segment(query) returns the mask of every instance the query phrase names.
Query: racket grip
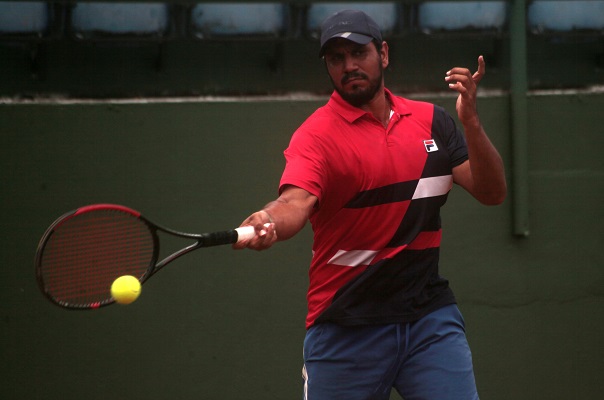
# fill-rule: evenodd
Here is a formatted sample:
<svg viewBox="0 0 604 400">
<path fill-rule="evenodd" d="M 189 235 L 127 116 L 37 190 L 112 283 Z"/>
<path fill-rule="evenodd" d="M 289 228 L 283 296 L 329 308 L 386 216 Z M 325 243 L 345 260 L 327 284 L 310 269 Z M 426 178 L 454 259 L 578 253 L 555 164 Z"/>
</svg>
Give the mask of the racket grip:
<svg viewBox="0 0 604 400">
<path fill-rule="evenodd" d="M 255 228 L 252 226 L 245 226 L 237 228 L 235 230 L 238 234 L 237 243 L 247 240 L 251 239 L 256 235 Z M 271 224 L 266 223 L 268 224 L 264 224 L 265 227 L 267 227 Z"/>
<path fill-rule="evenodd" d="M 242 241 L 248 240 L 254 237 L 255 235 L 255 228 L 252 226 L 244 226 L 242 227 L 236 228 L 235 231 L 237 231 L 238 235 L 237 241 L 238 243 Z"/>
</svg>

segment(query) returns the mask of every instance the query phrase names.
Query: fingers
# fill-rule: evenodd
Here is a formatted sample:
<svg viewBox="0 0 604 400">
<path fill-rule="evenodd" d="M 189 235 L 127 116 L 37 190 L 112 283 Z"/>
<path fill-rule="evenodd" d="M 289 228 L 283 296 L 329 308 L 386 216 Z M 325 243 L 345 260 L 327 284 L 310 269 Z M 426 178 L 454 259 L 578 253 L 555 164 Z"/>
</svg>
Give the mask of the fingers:
<svg viewBox="0 0 604 400">
<path fill-rule="evenodd" d="M 484 59 L 482 55 L 478 57 L 478 70 L 473 74 L 472 78 L 476 84 L 478 84 L 486 72 L 486 67 Z"/>
<path fill-rule="evenodd" d="M 233 249 L 241 249 L 248 248 L 256 250 L 263 250 L 272 246 L 278 239 L 274 223 L 265 221 L 267 214 L 262 211 L 253 214 L 244 221 L 240 226 L 253 226 L 255 230 L 255 234 L 252 238 L 238 242 L 232 245 Z"/>
<path fill-rule="evenodd" d="M 242 249 L 247 248 L 255 250 L 263 250 L 267 249 L 273 245 L 277 240 L 277 234 L 275 228 L 275 224 L 272 223 L 259 226 L 254 226 L 256 232 L 255 236 L 247 240 L 243 240 L 232 245 L 233 249 Z"/>
<path fill-rule="evenodd" d="M 473 74 L 471 74 L 470 69 L 458 67 L 453 68 L 446 73 L 445 81 L 449 83 L 450 88 L 457 91 L 461 94 L 465 94 L 469 91 L 475 91 L 477 85 L 481 80 L 485 74 L 486 68 L 485 62 L 483 56 L 478 56 L 478 70 Z"/>
<path fill-rule="evenodd" d="M 468 69 L 460 68 L 454 68 L 448 72 L 444 80 L 449 83 L 449 88 L 453 89 L 461 93 L 465 92 L 468 88 L 475 87 L 476 84 Z"/>
<path fill-rule="evenodd" d="M 474 84 L 470 71 L 464 68 L 454 68 L 449 71 L 447 71 L 446 75 L 445 80 L 448 84 L 449 88 L 457 91 L 463 94 L 463 93 L 467 91 L 467 88 L 470 83 Z"/>
<path fill-rule="evenodd" d="M 256 250 L 263 250 L 268 248 L 272 246 L 277 240 L 277 235 L 274 223 L 267 223 L 260 226 L 255 226 L 256 232 L 256 236 L 249 240 L 245 246 L 245 247 Z"/>
</svg>

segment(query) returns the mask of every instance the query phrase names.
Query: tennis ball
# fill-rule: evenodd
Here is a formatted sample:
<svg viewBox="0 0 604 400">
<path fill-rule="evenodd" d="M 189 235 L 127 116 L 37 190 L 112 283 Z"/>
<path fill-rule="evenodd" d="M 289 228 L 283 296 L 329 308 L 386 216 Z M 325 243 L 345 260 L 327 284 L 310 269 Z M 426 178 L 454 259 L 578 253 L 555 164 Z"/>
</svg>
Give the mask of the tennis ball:
<svg viewBox="0 0 604 400">
<path fill-rule="evenodd" d="M 139 281 L 136 277 L 129 275 L 121 276 L 114 281 L 111 286 L 111 294 L 116 302 L 120 304 L 129 304 L 135 301 L 139 296 L 141 292 L 141 285 Z"/>
</svg>

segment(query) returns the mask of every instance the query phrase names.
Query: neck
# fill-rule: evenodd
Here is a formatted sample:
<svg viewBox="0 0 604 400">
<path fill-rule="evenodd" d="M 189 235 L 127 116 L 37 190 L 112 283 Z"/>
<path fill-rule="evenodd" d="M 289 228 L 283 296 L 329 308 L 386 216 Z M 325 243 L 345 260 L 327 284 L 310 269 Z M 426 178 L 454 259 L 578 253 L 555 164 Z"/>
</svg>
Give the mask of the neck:
<svg viewBox="0 0 604 400">
<path fill-rule="evenodd" d="M 362 109 L 367 112 L 371 113 L 384 127 L 387 127 L 390 119 L 390 115 L 391 107 L 390 102 L 382 86 L 382 89 L 377 92 L 375 97 L 370 101 L 364 105 L 360 107 Z"/>
</svg>

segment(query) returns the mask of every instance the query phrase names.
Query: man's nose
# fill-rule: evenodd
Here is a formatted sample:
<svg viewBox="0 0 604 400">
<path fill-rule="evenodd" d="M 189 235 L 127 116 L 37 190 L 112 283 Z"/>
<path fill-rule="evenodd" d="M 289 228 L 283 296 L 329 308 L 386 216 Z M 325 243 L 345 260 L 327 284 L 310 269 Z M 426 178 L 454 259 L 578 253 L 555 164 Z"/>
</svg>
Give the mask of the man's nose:
<svg viewBox="0 0 604 400">
<path fill-rule="evenodd" d="M 356 70 L 358 67 L 356 60 L 350 54 L 346 54 L 344 58 L 344 69 L 346 72 Z"/>
</svg>

